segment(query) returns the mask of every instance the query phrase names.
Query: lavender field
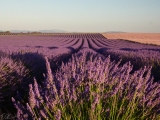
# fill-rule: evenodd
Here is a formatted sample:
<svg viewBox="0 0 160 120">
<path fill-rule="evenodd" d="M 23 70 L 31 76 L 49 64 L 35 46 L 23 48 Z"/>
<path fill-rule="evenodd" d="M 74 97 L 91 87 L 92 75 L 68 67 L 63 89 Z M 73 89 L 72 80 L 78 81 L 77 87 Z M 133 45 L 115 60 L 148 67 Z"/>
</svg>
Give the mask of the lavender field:
<svg viewBox="0 0 160 120">
<path fill-rule="evenodd" d="M 84 119 L 99 120 L 103 119 L 114 120 L 118 119 L 127 120 L 132 119 L 149 120 L 151 119 L 156 120 L 160 119 L 160 46 L 144 44 L 118 39 L 108 39 L 100 34 L 68 34 L 32 35 L 1 35 L 0 38 L 0 114 L 11 114 L 16 119 L 20 120 L 33 119 L 53 119 L 57 120 Z"/>
</svg>

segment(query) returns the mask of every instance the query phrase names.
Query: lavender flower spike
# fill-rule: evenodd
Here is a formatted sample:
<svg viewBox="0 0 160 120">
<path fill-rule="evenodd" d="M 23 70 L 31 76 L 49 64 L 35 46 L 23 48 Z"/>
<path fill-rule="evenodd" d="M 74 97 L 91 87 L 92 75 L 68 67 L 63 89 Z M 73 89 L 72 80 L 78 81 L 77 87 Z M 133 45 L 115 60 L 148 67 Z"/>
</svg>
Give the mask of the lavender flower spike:
<svg viewBox="0 0 160 120">
<path fill-rule="evenodd" d="M 38 86 L 36 79 L 34 77 L 34 88 L 35 96 L 40 99 L 41 99 L 41 97 Z"/>
<path fill-rule="evenodd" d="M 34 108 L 36 104 L 35 94 L 34 93 L 33 88 L 31 83 L 29 86 L 29 104 L 31 108 Z"/>
<path fill-rule="evenodd" d="M 51 69 L 50 64 L 47 57 L 45 57 L 46 63 L 47 75 L 45 76 L 47 76 L 46 80 L 47 84 L 52 85 L 53 83 L 53 78 Z"/>
</svg>

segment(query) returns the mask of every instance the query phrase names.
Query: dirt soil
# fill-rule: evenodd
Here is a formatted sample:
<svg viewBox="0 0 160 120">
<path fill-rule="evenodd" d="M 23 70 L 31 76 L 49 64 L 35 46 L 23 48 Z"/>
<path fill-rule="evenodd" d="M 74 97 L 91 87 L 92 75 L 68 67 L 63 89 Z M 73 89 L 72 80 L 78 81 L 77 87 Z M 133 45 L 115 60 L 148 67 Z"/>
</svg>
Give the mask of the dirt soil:
<svg viewBox="0 0 160 120">
<path fill-rule="evenodd" d="M 142 43 L 153 44 L 160 45 L 160 33 L 106 33 L 102 34 L 102 35 L 109 39 L 123 39 L 133 41 Z"/>
</svg>

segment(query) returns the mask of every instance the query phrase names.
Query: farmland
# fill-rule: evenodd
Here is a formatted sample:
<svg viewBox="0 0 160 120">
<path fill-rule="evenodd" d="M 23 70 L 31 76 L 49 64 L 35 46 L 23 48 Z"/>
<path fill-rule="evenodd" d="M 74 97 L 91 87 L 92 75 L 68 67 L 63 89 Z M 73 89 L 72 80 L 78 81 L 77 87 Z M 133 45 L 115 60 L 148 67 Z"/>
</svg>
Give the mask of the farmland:
<svg viewBox="0 0 160 120">
<path fill-rule="evenodd" d="M 160 45 L 160 34 L 158 33 L 105 33 L 102 35 L 109 39 L 121 39 L 128 40 L 132 41 L 137 42 L 148 44 Z"/>
<path fill-rule="evenodd" d="M 117 38 L 116 39 L 97 33 L 98 34 L 80 33 L 65 33 L 67 34 L 31 35 L 24 34 L 20 35 L 1 35 L 0 38 L 0 107 L 1 113 L 7 113 L 16 114 L 17 118 L 21 119 L 34 119 L 43 118 L 66 119 L 64 118 L 73 119 L 83 118 L 94 119 L 117 119 L 115 118 L 127 119 L 131 118 L 138 119 L 144 119 L 148 118 L 153 119 L 158 119 L 160 112 L 160 46 L 160 42 L 152 43 L 158 45 L 144 44 L 130 41 Z M 146 44 L 151 42 L 145 41 Z"/>
</svg>

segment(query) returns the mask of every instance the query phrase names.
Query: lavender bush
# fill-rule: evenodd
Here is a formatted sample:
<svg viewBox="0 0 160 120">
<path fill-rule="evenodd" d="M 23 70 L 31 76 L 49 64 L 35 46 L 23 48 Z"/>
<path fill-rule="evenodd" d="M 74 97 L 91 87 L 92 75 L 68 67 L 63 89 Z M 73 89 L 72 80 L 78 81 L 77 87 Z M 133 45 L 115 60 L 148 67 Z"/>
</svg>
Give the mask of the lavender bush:
<svg viewBox="0 0 160 120">
<path fill-rule="evenodd" d="M 151 67 L 145 67 L 131 74 L 133 66 L 128 62 L 122 66 L 120 66 L 120 60 L 118 63 L 110 61 L 109 57 L 105 58 L 96 56 L 94 53 L 78 53 L 73 55 L 71 60 L 67 63 L 62 65 L 58 71 L 54 74 L 52 74 L 49 61 L 46 56 L 46 66 L 47 72 L 45 76 L 45 80 L 42 86 L 38 85 L 36 80 L 34 78 L 34 84 L 29 84 L 29 90 L 28 103 L 25 105 L 21 104 L 23 103 L 17 102 L 12 96 L 12 100 L 17 110 L 17 119 L 21 120 L 32 119 L 54 119 L 58 120 L 63 119 L 109 119 L 113 120 L 117 119 L 121 119 L 125 120 L 130 119 L 140 119 L 144 120 L 149 119 L 153 119 L 157 120 L 160 119 L 160 83 L 153 83 L 153 78 L 150 76 L 151 72 Z"/>
<path fill-rule="evenodd" d="M 99 52 L 104 55 L 106 56 L 110 55 L 112 60 L 114 60 L 119 61 L 117 60 L 122 59 L 122 63 L 124 63 L 128 61 L 132 61 L 131 62 L 134 66 L 134 70 L 140 69 L 142 67 L 147 66 L 151 66 L 153 67 L 151 72 L 155 79 L 155 81 L 159 81 L 160 77 L 160 70 L 159 72 L 160 66 L 160 61 L 159 63 L 160 59 L 160 53 L 159 51 L 147 50 L 136 50 L 132 49 L 122 50 L 111 49 L 103 48 L 98 51 Z"/>
<path fill-rule="evenodd" d="M 19 88 L 23 86 L 23 85 L 26 81 L 25 82 L 25 77 L 29 75 L 29 73 L 25 66 L 19 61 L 15 61 L 8 57 L 1 57 L 0 55 L 0 111 L 5 108 L 6 109 L 8 109 L 4 107 L 10 106 L 7 108 L 11 108 L 7 111 L 10 111 L 11 109 L 12 104 L 10 103 L 12 103 L 10 99 L 13 96 L 15 96 L 15 94 L 18 89 Z"/>
</svg>

